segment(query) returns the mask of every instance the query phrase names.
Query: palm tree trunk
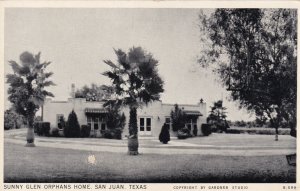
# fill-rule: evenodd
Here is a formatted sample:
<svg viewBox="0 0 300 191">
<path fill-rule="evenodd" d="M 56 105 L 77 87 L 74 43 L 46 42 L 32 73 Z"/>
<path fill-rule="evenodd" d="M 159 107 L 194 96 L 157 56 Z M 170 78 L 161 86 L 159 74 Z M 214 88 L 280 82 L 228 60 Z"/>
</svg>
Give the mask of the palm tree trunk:
<svg viewBox="0 0 300 191">
<path fill-rule="evenodd" d="M 130 110 L 129 128 L 129 135 L 132 137 L 137 137 L 137 127 L 138 129 L 137 124 L 137 109 L 135 107 L 131 107 Z"/>
<path fill-rule="evenodd" d="M 128 154 L 131 155 L 137 155 L 138 153 L 138 145 L 139 147 L 138 140 L 138 134 L 137 117 L 137 111 L 136 107 L 130 107 L 130 111 L 129 128 L 128 146 Z"/>
<path fill-rule="evenodd" d="M 26 124 L 27 128 L 27 134 L 26 138 L 27 142 L 25 146 L 28 147 L 35 147 L 34 140 L 34 131 L 33 124 L 29 121 L 31 120 L 27 120 L 27 126 Z"/>
<path fill-rule="evenodd" d="M 276 131 L 275 137 L 275 141 L 278 141 L 278 134 L 279 136 L 278 126 L 276 124 L 275 129 L 275 133 Z"/>
<path fill-rule="evenodd" d="M 44 110 L 43 104 L 41 107 L 41 120 L 43 123 Z"/>
</svg>

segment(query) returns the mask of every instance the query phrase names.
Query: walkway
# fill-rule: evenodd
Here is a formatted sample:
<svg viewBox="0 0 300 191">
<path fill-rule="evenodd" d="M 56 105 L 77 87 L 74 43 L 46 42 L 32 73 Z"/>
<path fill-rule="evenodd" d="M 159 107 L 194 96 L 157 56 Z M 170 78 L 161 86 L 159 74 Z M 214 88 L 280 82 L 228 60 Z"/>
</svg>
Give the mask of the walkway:
<svg viewBox="0 0 300 191">
<path fill-rule="evenodd" d="M 251 135 L 243 134 L 239 135 L 229 134 L 213 134 L 208 137 L 197 137 L 184 140 L 179 140 L 174 138 L 167 144 L 162 144 L 155 138 L 139 139 L 139 151 L 142 155 L 147 153 L 168 155 L 179 154 L 194 154 L 209 155 L 232 156 L 255 156 L 278 155 L 284 155 L 296 153 L 296 139 L 290 136 L 283 135 L 279 137 L 280 141 L 274 141 L 274 136 L 270 135 Z M 35 143 L 38 147 L 42 147 L 57 148 L 78 150 L 93 151 L 106 152 L 127 153 L 127 140 L 118 140 L 95 138 L 84 138 L 42 137 L 36 136 Z M 25 145 L 26 141 L 25 142 L 26 129 L 19 129 L 17 130 L 13 130 L 5 131 L 4 136 L 5 134 L 4 142 Z"/>
</svg>

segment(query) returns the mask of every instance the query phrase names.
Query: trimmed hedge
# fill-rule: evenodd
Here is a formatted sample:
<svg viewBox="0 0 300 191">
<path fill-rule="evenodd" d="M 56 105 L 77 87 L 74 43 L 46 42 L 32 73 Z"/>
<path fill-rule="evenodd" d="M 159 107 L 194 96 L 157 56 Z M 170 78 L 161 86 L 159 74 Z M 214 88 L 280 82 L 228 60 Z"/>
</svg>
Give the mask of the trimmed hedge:
<svg viewBox="0 0 300 191">
<path fill-rule="evenodd" d="M 76 113 L 72 110 L 68 117 L 67 124 L 65 128 L 64 129 L 64 133 L 65 137 L 80 137 L 80 127 Z"/>
<path fill-rule="evenodd" d="M 50 134 L 50 123 L 48 122 L 35 122 L 34 125 L 34 132 L 38 133 L 37 134 L 37 135 L 42 136 L 49 136 Z"/>
<path fill-rule="evenodd" d="M 240 134 L 241 132 L 241 131 L 237 129 L 233 129 L 229 128 L 231 129 L 227 129 L 226 133 L 231 134 Z"/>
<path fill-rule="evenodd" d="M 86 125 L 81 125 L 81 133 L 80 131 L 81 137 L 89 137 L 90 136 L 91 128 L 90 126 Z"/>
<path fill-rule="evenodd" d="M 122 129 L 117 128 L 115 129 L 111 129 L 113 130 L 107 129 L 109 130 L 104 130 L 102 133 L 104 138 L 111 139 L 122 139 Z"/>
<path fill-rule="evenodd" d="M 103 133 L 103 137 L 108 139 L 112 139 L 113 138 L 112 131 L 110 130 L 105 130 Z"/>
<path fill-rule="evenodd" d="M 51 136 L 55 137 L 59 137 L 59 129 L 57 127 L 53 127 L 55 128 L 52 128 L 50 132 L 51 132 Z"/>
<path fill-rule="evenodd" d="M 207 124 L 202 124 L 201 127 L 202 132 L 204 136 L 209 136 L 212 132 L 212 130 L 211 125 Z"/>
<path fill-rule="evenodd" d="M 275 135 L 276 133 L 274 128 L 238 128 L 232 127 L 228 129 L 226 133 L 231 134 L 254 134 L 271 135 Z M 285 129 L 279 128 L 279 135 L 290 135 L 290 129 L 286 128 Z"/>
<path fill-rule="evenodd" d="M 167 144 L 170 140 L 169 126 L 165 124 L 162 126 L 162 127 L 159 137 L 160 142 L 165 143 L 163 144 Z"/>
<path fill-rule="evenodd" d="M 178 129 L 177 135 L 178 139 L 184 139 L 188 138 L 192 136 L 189 129 L 185 127 L 183 128 L 179 130 Z"/>
</svg>

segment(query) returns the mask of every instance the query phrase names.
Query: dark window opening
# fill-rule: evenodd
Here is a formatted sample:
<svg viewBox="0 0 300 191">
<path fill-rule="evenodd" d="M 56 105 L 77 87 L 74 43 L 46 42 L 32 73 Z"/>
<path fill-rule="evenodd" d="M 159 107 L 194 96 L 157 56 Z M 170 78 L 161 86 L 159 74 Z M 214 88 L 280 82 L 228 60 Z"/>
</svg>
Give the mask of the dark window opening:
<svg viewBox="0 0 300 191">
<path fill-rule="evenodd" d="M 101 126 L 101 130 L 105 130 L 106 128 L 106 124 L 102 123 Z"/>
<path fill-rule="evenodd" d="M 147 123 L 146 127 L 146 131 L 151 131 L 151 118 L 147 118 L 146 121 L 146 125 Z"/>
</svg>

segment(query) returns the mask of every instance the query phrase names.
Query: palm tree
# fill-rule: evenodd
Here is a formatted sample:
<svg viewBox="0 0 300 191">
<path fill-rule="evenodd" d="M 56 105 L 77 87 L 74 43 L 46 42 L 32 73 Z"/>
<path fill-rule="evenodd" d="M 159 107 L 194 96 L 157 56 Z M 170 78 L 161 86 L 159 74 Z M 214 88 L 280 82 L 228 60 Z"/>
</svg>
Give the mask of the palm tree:
<svg viewBox="0 0 300 191">
<path fill-rule="evenodd" d="M 9 84 L 8 93 L 8 99 L 12 104 L 12 108 L 19 114 L 26 118 L 26 124 L 28 128 L 27 135 L 27 142 L 26 146 L 35 146 L 34 142 L 34 138 L 33 125 L 35 115 L 38 110 L 43 104 L 46 96 L 55 97 L 52 93 L 45 90 L 44 91 L 44 87 L 55 85 L 52 81 L 45 80 L 54 74 L 51 72 L 44 72 L 45 68 L 52 62 L 46 62 L 40 63 L 40 53 L 34 55 L 28 52 L 23 52 L 20 56 L 21 65 L 14 61 L 9 61 L 10 64 L 13 70 L 13 74 L 6 74 L 7 81 L 5 81 Z"/>
<path fill-rule="evenodd" d="M 142 106 L 143 104 L 147 104 L 150 102 L 155 101 L 160 99 L 160 93 L 164 92 L 163 86 L 163 82 L 161 78 L 158 74 L 158 68 L 157 70 L 158 61 L 153 58 L 152 54 L 147 52 L 140 47 L 134 47 L 130 48 L 127 54 L 120 49 L 114 50 L 117 57 L 117 62 L 116 64 L 109 60 L 104 60 L 105 63 L 111 67 L 109 71 L 104 72 L 103 75 L 107 76 L 112 80 L 112 85 L 115 89 L 115 99 L 111 101 L 108 101 L 106 105 L 110 105 L 112 101 L 115 104 L 128 106 L 130 110 L 128 146 L 129 150 L 129 154 L 138 154 L 138 143 L 137 138 L 138 138 L 137 115 L 137 108 Z"/>
</svg>

